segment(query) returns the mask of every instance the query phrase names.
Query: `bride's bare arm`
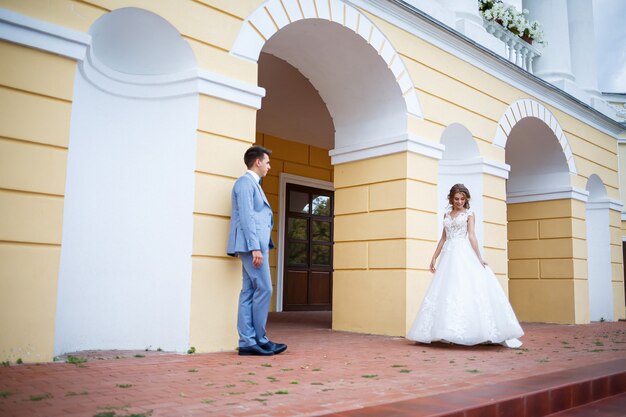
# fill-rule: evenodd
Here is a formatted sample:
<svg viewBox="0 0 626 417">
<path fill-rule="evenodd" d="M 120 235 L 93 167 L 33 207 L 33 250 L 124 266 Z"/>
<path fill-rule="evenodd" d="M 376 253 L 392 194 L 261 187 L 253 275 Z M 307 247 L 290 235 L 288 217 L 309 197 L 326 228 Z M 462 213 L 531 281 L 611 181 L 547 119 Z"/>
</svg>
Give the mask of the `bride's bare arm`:
<svg viewBox="0 0 626 417">
<path fill-rule="evenodd" d="M 439 241 L 436 249 L 433 255 L 430 265 L 430 271 L 434 273 L 435 271 L 435 266 L 436 260 L 440 253 L 445 242 L 446 238 L 446 234 L 445 227 L 442 232 L 442 235 Z"/>
<path fill-rule="evenodd" d="M 475 215 L 473 214 L 468 217 L 468 238 L 473 249 L 482 265 L 488 265 L 482 258 L 478 245 L 475 233 Z"/>
</svg>

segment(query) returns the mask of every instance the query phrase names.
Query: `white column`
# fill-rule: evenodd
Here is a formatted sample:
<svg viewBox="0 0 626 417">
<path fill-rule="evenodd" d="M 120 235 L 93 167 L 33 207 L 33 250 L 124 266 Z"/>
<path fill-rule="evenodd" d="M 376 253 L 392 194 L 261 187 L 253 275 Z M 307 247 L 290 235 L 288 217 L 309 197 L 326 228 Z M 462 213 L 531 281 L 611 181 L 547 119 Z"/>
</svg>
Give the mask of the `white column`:
<svg viewBox="0 0 626 417">
<path fill-rule="evenodd" d="M 598 88 L 597 71 L 595 59 L 595 41 L 594 24 L 592 0 L 568 0 L 569 35 L 570 43 L 572 69 L 577 83 L 579 87 L 592 96 L 601 97 Z"/>
<path fill-rule="evenodd" d="M 523 0 L 523 7 L 529 10 L 528 21 L 538 20 L 543 27 L 544 37 L 548 44 L 544 50 L 541 57 L 537 59 L 534 65 L 534 73 L 539 77 L 565 90 L 566 84 L 575 80 L 572 70 L 570 51 L 570 43 L 567 0 Z"/>
</svg>

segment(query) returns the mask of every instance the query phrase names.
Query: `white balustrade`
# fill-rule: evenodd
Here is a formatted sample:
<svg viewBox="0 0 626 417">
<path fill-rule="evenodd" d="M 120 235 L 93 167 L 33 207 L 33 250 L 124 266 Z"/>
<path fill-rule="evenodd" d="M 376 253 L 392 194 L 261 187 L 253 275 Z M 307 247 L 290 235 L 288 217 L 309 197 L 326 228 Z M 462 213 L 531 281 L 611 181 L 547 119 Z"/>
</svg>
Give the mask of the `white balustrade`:
<svg viewBox="0 0 626 417">
<path fill-rule="evenodd" d="M 505 48 L 503 56 L 513 63 L 533 74 L 533 62 L 535 58 L 541 56 L 541 52 L 535 47 L 520 38 L 519 36 L 515 35 L 496 22 L 483 20 L 483 25 L 487 32 L 503 42 Z"/>
</svg>

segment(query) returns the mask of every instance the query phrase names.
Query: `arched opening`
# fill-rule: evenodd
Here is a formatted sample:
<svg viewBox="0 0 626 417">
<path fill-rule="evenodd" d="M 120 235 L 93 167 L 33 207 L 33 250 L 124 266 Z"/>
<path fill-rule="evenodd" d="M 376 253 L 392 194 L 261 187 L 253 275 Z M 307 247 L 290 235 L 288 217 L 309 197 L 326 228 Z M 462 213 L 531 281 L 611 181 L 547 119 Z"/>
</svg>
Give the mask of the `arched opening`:
<svg viewBox="0 0 626 417">
<path fill-rule="evenodd" d="M 611 266 L 610 223 L 609 200 L 605 186 L 599 177 L 594 174 L 589 177 L 586 188 L 589 194 L 586 206 L 587 254 L 589 297 L 589 312 L 591 321 L 613 321 L 612 270 Z"/>
<path fill-rule="evenodd" d="M 510 174 L 507 184 L 507 222 L 510 299 L 519 319 L 525 321 L 558 322 L 568 323 L 585 320 L 575 306 L 576 293 L 585 291 L 584 276 L 580 276 L 580 267 L 585 263 L 585 253 L 573 241 L 584 238 L 580 231 L 585 221 L 577 215 L 584 204 L 570 184 L 571 163 L 566 156 L 567 143 L 556 135 L 555 128 L 533 114 L 547 114 L 537 110 L 534 104 L 530 103 L 529 115 L 524 116 L 517 112 L 517 118 L 506 139 L 505 160 L 510 166 Z"/>
<path fill-rule="evenodd" d="M 263 186 L 276 213 L 278 252 L 272 266 L 275 276 L 276 310 L 323 310 L 332 308 L 332 281 L 333 249 L 334 170 L 328 151 L 339 148 L 346 149 L 406 134 L 408 113 L 406 100 L 393 72 L 378 51 L 363 37 L 350 28 L 329 19 L 313 18 L 297 20 L 280 28 L 264 44 L 259 55 L 259 85 L 267 90 L 257 117 L 257 141 L 273 150 L 272 159 L 275 163 Z M 370 24 L 363 15 L 359 15 L 360 25 Z M 324 202 L 321 207 L 315 201 Z"/>
<path fill-rule="evenodd" d="M 141 349 L 152 346 L 168 350 L 183 351 L 188 348 L 191 274 L 191 242 L 194 190 L 195 140 L 198 110 L 197 95 L 176 89 L 176 82 L 196 66 L 192 50 L 172 25 L 153 13 L 138 8 L 123 8 L 104 15 L 93 24 L 90 30 L 93 40 L 86 60 L 81 63 L 75 81 L 68 161 L 55 341 L 55 354 L 86 349 Z"/>
</svg>

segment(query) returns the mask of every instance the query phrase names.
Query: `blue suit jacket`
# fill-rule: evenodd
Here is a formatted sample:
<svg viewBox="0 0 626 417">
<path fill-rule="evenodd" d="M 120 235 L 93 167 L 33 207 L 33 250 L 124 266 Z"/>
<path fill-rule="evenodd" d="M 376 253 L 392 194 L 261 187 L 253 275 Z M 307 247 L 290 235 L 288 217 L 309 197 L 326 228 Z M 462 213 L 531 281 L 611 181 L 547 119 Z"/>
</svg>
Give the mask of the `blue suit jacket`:
<svg viewBox="0 0 626 417">
<path fill-rule="evenodd" d="M 272 210 L 261 187 L 250 174 L 246 173 L 235 182 L 232 192 L 232 203 L 230 227 L 227 249 L 227 255 L 236 256 L 238 252 L 249 252 L 255 250 L 266 252 L 274 247 L 271 237 L 273 222 Z"/>
</svg>

